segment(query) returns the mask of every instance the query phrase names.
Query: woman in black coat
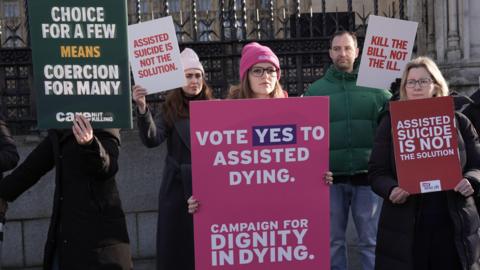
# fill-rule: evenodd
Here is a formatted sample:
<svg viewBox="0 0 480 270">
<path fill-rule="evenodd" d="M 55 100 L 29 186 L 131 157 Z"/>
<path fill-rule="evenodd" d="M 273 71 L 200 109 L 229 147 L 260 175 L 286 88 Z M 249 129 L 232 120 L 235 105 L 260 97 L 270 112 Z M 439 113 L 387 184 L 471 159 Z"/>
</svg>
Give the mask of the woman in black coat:
<svg viewBox="0 0 480 270">
<path fill-rule="evenodd" d="M 103 130 L 93 130 L 88 120 L 82 116 L 77 115 L 72 130 L 49 130 L 48 135 L 27 157 L 24 162 L 0 182 L 0 198 L 12 201 L 40 180 L 42 176 L 55 167 L 56 174 L 55 179 L 54 205 L 44 255 L 44 270 L 66 269 L 71 270 L 126 270 L 132 268 L 129 242 L 124 214 L 115 181 L 115 176 L 118 170 L 117 162 L 119 151 L 120 137 L 118 129 Z"/>
<path fill-rule="evenodd" d="M 175 89 L 169 93 L 155 122 L 146 104 L 145 97 L 148 93 L 146 89 L 139 86 L 133 86 L 133 98 L 137 106 L 137 122 L 141 140 L 146 147 L 155 147 L 167 141 L 167 157 L 159 194 L 159 200 L 157 232 L 157 270 L 195 270 L 193 235 L 193 223 L 192 216 L 187 213 L 187 200 L 191 195 L 192 191 L 189 108 L 189 102 L 195 100 L 206 100 L 212 98 L 212 92 L 204 80 L 204 70 L 195 52 L 187 48 L 181 54 L 187 85 L 181 88 Z"/>
<path fill-rule="evenodd" d="M 373 190 L 384 199 L 378 228 L 375 269 L 384 270 L 480 270 L 480 221 L 473 196 L 479 196 L 480 182 L 480 145 L 478 136 L 469 120 L 464 115 L 456 113 L 459 153 L 463 176 L 453 190 L 413 195 L 398 187 L 393 148 L 390 117 L 388 112 L 383 118 L 378 128 L 369 164 L 369 178 Z M 411 61 L 405 68 L 400 88 L 400 95 L 402 100 L 448 96 L 448 87 L 438 68 L 433 61 L 425 57 L 420 57 Z"/>
</svg>

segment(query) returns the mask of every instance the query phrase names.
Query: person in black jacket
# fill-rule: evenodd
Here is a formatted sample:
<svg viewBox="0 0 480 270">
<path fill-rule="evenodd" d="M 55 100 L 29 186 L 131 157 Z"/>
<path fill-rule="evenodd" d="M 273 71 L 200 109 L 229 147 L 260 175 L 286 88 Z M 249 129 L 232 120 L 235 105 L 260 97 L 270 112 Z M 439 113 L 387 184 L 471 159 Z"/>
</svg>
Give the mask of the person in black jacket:
<svg viewBox="0 0 480 270">
<path fill-rule="evenodd" d="M 2 115 L 0 115 L 0 181 L 3 177 L 3 173 L 14 168 L 17 164 L 19 160 L 19 157 L 15 143 L 6 124 Z M 0 197 L 0 217 L 4 217 L 5 213 L 7 209 L 7 202 Z"/>
<path fill-rule="evenodd" d="M 398 186 L 393 149 L 391 120 L 387 110 L 378 128 L 369 164 L 369 179 L 375 192 L 384 199 L 378 229 L 375 268 L 379 270 L 480 270 L 480 219 L 472 196 L 478 196 L 480 187 L 480 145 L 478 136 L 469 120 L 462 114 L 456 112 L 459 154 L 463 175 L 454 190 L 412 195 Z M 400 88 L 400 99 L 405 100 L 448 96 L 448 86 L 437 66 L 430 58 L 420 57 L 411 61 L 405 68 Z"/>
<path fill-rule="evenodd" d="M 479 134 L 480 130 L 480 89 L 477 90 L 477 91 L 473 93 L 470 97 L 471 103 L 466 106 L 461 112 L 467 116 Z"/>
<path fill-rule="evenodd" d="M 13 201 L 41 179 L 44 175 L 55 167 L 55 188 L 53 210 L 45 248 L 43 270 L 65 269 L 72 270 L 126 270 L 132 268 L 129 242 L 125 218 L 115 180 L 115 176 L 118 170 L 118 165 L 117 161 L 119 152 L 120 136 L 118 129 L 93 130 L 88 120 L 80 115 L 76 115 L 72 130 L 49 130 L 48 135 L 26 158 L 12 173 L 0 181 L 0 198 L 9 201 Z"/>
<path fill-rule="evenodd" d="M 184 69 L 187 85 L 170 91 L 155 122 L 151 112 L 147 107 L 145 97 L 148 93 L 146 89 L 138 85 L 133 87 L 133 98 L 137 106 L 137 121 L 140 137 L 144 145 L 150 148 L 155 147 L 166 141 L 167 145 L 167 157 L 159 194 L 158 222 L 157 227 L 157 254 L 156 261 L 158 270 L 195 270 L 194 255 L 193 222 L 192 216 L 187 213 L 187 200 L 192 194 L 190 134 L 189 102 L 196 100 L 207 100 L 212 98 L 212 91 L 205 81 L 204 69 L 193 49 L 186 48 L 181 54 L 181 58 Z"/>
</svg>

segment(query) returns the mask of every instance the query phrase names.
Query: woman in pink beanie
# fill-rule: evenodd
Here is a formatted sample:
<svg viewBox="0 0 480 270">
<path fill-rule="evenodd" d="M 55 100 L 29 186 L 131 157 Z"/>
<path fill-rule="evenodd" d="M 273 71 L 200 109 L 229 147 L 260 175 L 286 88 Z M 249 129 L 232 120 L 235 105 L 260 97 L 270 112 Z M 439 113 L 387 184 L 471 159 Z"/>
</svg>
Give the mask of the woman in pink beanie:
<svg viewBox="0 0 480 270">
<path fill-rule="evenodd" d="M 189 101 L 196 100 L 205 100 L 212 99 L 212 90 L 206 83 L 204 77 L 204 69 L 197 55 L 193 50 L 187 48 L 180 54 L 187 82 L 186 86 L 172 90 L 168 95 L 155 122 L 151 113 L 146 104 L 145 96 L 147 95 L 147 90 L 137 84 L 133 89 L 133 98 L 137 106 L 137 121 L 140 137 L 144 145 L 150 148 L 158 146 L 166 140 L 167 146 L 167 156 L 160 188 L 157 229 L 157 254 L 156 258 L 157 270 L 168 270 L 175 269 L 194 270 L 193 220 L 187 211 L 187 200 L 191 195 L 191 162 L 189 116 Z"/>
<path fill-rule="evenodd" d="M 272 51 L 269 47 L 260 45 L 254 41 L 244 46 L 242 50 L 242 56 L 240 62 L 240 84 L 231 87 L 227 98 L 232 99 L 261 98 L 284 98 L 288 97 L 288 93 L 282 89 L 279 81 L 281 74 L 278 57 Z M 195 215 L 201 202 L 193 196 L 188 199 L 188 212 Z M 327 171 L 324 176 L 325 184 L 332 184 L 333 178 L 332 172 Z"/>
<path fill-rule="evenodd" d="M 287 92 L 282 89 L 279 81 L 281 74 L 279 60 L 269 47 L 260 45 L 259 43 L 253 42 L 244 46 L 242 50 L 242 54 L 240 62 L 240 84 L 230 87 L 228 98 L 236 99 L 241 98 L 279 98 L 288 97 Z"/>
</svg>

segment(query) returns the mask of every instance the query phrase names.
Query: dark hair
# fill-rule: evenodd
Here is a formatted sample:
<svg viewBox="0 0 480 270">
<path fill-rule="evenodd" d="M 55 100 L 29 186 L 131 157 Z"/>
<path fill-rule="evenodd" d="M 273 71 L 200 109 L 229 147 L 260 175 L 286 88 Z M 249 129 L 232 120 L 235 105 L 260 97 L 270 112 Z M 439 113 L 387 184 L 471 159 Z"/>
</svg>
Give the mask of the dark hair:
<svg viewBox="0 0 480 270">
<path fill-rule="evenodd" d="M 166 100 L 162 108 L 164 120 L 166 121 L 167 126 L 172 127 L 175 121 L 182 118 L 189 118 L 189 100 L 183 92 L 182 88 L 178 88 L 173 90 L 167 95 Z M 206 83 L 205 79 L 201 79 L 203 80 L 203 85 L 200 94 L 194 100 L 209 100 L 213 98 L 212 90 Z"/>
<path fill-rule="evenodd" d="M 332 47 L 332 43 L 334 38 L 338 36 L 346 35 L 350 35 L 354 41 L 355 47 L 356 48 L 358 47 L 358 43 L 356 33 L 354 32 L 343 30 L 338 30 L 340 31 L 336 31 L 330 38 L 330 40 L 329 45 L 330 43 L 330 50 Z"/>
</svg>

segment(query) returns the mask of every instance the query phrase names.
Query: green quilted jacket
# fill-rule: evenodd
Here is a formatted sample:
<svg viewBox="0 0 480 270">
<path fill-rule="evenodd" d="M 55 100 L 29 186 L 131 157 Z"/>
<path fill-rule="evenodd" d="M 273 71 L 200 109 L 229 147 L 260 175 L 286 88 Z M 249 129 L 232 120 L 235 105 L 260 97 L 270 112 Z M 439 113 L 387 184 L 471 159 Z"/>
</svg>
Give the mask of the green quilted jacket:
<svg viewBox="0 0 480 270">
<path fill-rule="evenodd" d="M 357 75 L 357 71 L 350 73 L 340 71 L 331 66 L 323 78 L 318 80 L 309 87 L 304 96 L 330 96 L 330 170 L 336 175 L 352 175 L 367 172 L 368 164 L 375 133 L 378 122 L 378 118 L 385 104 L 391 97 L 390 92 L 380 89 L 356 86 Z"/>
</svg>

